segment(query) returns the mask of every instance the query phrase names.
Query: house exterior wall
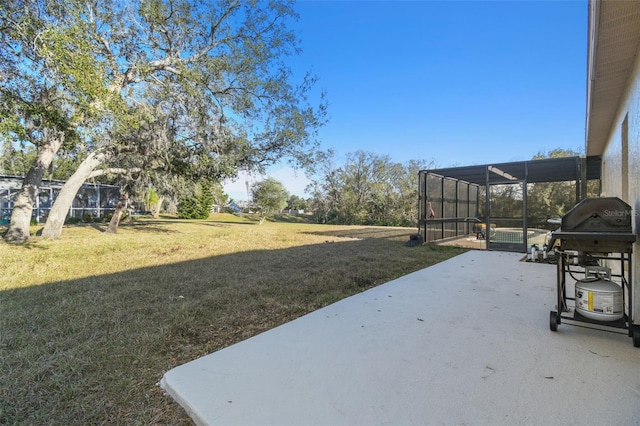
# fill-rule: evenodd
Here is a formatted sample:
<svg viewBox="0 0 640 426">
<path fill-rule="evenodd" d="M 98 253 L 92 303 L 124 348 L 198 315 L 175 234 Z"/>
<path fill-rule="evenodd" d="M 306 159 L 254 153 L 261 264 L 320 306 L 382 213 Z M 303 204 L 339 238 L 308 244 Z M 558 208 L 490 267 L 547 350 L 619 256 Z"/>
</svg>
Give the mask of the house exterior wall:
<svg viewBox="0 0 640 426">
<path fill-rule="evenodd" d="M 632 273 L 635 297 L 633 302 L 635 323 L 640 322 L 640 182 L 640 50 L 636 56 L 635 63 L 627 80 L 625 91 L 611 127 L 603 155 L 602 170 L 602 196 L 612 196 L 619 197 L 632 207 L 633 217 L 633 228 L 637 238 L 634 248 Z M 626 138 L 626 143 L 622 142 Z"/>
</svg>

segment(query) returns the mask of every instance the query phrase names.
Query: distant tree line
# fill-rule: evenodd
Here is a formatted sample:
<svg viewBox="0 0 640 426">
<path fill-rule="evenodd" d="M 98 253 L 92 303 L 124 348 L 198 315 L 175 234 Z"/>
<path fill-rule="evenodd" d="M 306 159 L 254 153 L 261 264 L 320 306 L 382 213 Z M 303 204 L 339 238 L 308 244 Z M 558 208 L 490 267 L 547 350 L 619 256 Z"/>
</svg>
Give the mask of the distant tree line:
<svg viewBox="0 0 640 426">
<path fill-rule="evenodd" d="M 308 190 L 311 196 L 309 202 L 315 221 L 319 223 L 376 225 L 391 226 L 417 226 L 418 209 L 418 174 L 419 170 L 433 167 L 433 163 L 425 160 L 412 160 L 405 163 L 393 162 L 389 156 L 362 151 L 347 154 L 342 164 L 337 166 L 334 153 L 329 152 L 317 166 L 317 171 Z"/>
<path fill-rule="evenodd" d="M 570 182 L 550 182 L 531 184 L 528 189 L 527 206 L 527 221 L 530 227 L 536 226 L 542 228 L 546 225 L 548 227 L 547 219 L 552 218 L 558 218 L 564 216 L 576 203 L 576 183 L 572 181 Z M 533 157 L 533 160 L 548 158 L 559 158 L 564 157 L 579 156 L 583 154 L 579 151 L 557 148 L 546 153 L 540 152 Z M 600 182 L 596 180 L 587 181 L 587 197 L 591 198 L 600 196 Z M 557 225 L 551 225 L 551 227 L 557 227 Z"/>
<path fill-rule="evenodd" d="M 319 223 L 397 226 L 417 226 L 418 214 L 418 174 L 420 170 L 437 168 L 433 161 L 413 160 L 403 163 L 393 162 L 389 156 L 362 151 L 357 151 L 346 155 L 345 161 L 338 165 L 334 154 L 329 152 L 317 166 L 317 171 L 308 190 L 311 196 L 307 201 L 308 209 L 312 211 L 314 220 Z M 561 217 L 576 204 L 575 182 L 559 182 L 529 183 L 527 190 L 527 221 L 530 227 L 550 228 L 555 226 L 547 222 L 548 218 Z M 521 185 L 496 185 L 492 187 L 492 216 L 520 220 L 524 217 Z M 540 151 L 531 160 L 576 156 L 580 156 L 581 152 L 568 149 L 555 149 L 545 153 Z M 599 181 L 589 181 L 587 185 L 587 196 L 596 198 L 599 194 Z M 482 216 L 485 207 L 483 187 L 478 207 Z"/>
</svg>

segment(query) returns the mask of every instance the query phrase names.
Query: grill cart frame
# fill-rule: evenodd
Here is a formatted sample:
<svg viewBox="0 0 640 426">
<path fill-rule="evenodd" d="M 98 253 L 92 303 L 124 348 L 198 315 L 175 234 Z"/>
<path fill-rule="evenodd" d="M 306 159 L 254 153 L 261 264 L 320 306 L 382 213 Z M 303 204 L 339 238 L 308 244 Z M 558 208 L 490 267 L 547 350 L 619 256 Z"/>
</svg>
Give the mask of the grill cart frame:
<svg viewBox="0 0 640 426">
<path fill-rule="evenodd" d="M 555 332 L 562 323 L 605 331 L 626 334 L 632 338 L 634 347 L 640 347 L 640 324 L 634 324 L 633 307 L 632 253 L 636 235 L 631 232 L 631 208 L 618 197 L 584 199 L 562 218 L 561 228 L 553 233 L 549 247 L 556 251 L 557 267 L 556 310 L 550 311 L 550 329 Z M 617 270 L 610 275 L 611 280 L 621 286 L 623 316 L 618 320 L 600 320 L 586 317 L 576 310 L 575 283 L 588 278 L 586 270 L 588 266 L 602 266 L 603 262 Z M 556 242 L 560 243 L 554 248 Z"/>
</svg>

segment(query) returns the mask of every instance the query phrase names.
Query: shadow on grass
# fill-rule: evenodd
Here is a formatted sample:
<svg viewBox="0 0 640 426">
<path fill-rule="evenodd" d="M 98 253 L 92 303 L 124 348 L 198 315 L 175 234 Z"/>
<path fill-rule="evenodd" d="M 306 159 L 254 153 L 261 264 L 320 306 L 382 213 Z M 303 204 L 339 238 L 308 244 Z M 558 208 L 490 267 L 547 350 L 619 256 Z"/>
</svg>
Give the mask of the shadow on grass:
<svg viewBox="0 0 640 426">
<path fill-rule="evenodd" d="M 238 221 L 211 219 L 210 219 L 203 221 L 203 223 L 214 224 L 236 225 L 258 225 L 260 221 Z"/>
<path fill-rule="evenodd" d="M 190 420 L 180 407 L 163 394 L 156 384 L 167 370 L 257 334 L 348 296 L 462 253 L 458 248 L 407 247 L 386 237 L 329 244 L 316 244 L 276 250 L 258 250 L 138 269 L 123 272 L 0 292 L 1 305 L 0 362 L 0 424 L 93 424 L 97 423 L 190 424 Z M 154 224 L 145 224 L 145 230 L 154 229 Z M 347 231 L 335 235 L 353 236 Z"/>
<path fill-rule="evenodd" d="M 139 221 L 141 220 L 130 221 L 124 220 L 119 224 L 118 229 L 127 229 L 137 231 L 141 231 L 146 233 L 167 234 L 176 233 L 177 231 L 170 229 L 166 227 L 166 222 L 149 220 Z M 89 224 L 81 224 L 67 225 L 68 227 L 72 226 L 85 227 L 91 227 L 102 233 L 106 233 L 109 223 L 93 223 Z M 184 221 L 186 224 L 188 221 Z"/>
<path fill-rule="evenodd" d="M 38 250 L 45 251 L 48 249 L 47 248 L 40 245 L 35 242 L 32 241 L 28 241 L 20 245 L 20 247 L 23 248 L 31 250 Z M 10 243 L 6 243 L 5 241 L 0 241 L 0 244 L 5 244 L 10 245 Z M 1 308 L 0 310 L 0 317 L 1 315 Z"/>
<path fill-rule="evenodd" d="M 290 223 L 307 224 L 311 224 L 316 223 L 311 216 L 304 215 L 286 214 L 279 214 L 272 217 L 268 219 L 269 221 L 278 222 Z"/>
<path fill-rule="evenodd" d="M 149 223 L 153 223 L 153 222 L 161 224 L 172 223 L 189 223 L 191 224 L 196 223 L 209 224 L 213 223 L 237 225 L 253 225 L 258 224 L 258 219 L 254 220 L 249 218 L 234 216 L 236 215 L 228 215 L 220 216 L 214 214 L 213 216 L 207 219 L 200 220 L 186 219 L 180 219 L 175 217 L 171 217 L 167 216 L 159 220 L 157 219 L 145 219 L 144 222 Z M 232 216 L 232 218 L 225 218 L 225 216 Z"/>
<path fill-rule="evenodd" d="M 179 231 L 167 227 L 167 224 L 188 224 L 192 226 L 197 225 L 212 227 L 222 227 L 229 226 L 229 224 L 238 225 L 253 224 L 249 223 L 230 222 L 228 224 L 210 220 L 204 220 L 200 221 L 176 219 L 164 220 L 145 219 L 143 220 L 138 219 L 133 221 L 124 220 L 119 225 L 118 230 L 124 229 L 142 232 L 146 233 L 165 234 L 179 233 Z M 65 225 L 66 228 L 77 227 L 88 227 L 93 228 L 101 233 L 105 233 L 109 225 L 108 223 L 79 223 L 81 224 Z"/>
<path fill-rule="evenodd" d="M 409 236 L 418 231 L 411 228 L 374 227 L 367 226 L 362 228 L 354 227 L 342 230 L 318 231 L 308 232 L 309 234 L 340 238 L 375 239 L 402 239 L 409 240 Z"/>
</svg>

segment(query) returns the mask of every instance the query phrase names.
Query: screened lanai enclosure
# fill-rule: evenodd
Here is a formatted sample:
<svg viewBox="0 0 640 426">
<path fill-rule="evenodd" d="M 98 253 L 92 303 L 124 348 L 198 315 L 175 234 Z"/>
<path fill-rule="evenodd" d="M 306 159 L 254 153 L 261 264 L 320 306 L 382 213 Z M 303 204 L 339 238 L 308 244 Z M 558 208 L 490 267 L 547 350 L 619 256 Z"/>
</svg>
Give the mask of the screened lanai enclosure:
<svg viewBox="0 0 640 426">
<path fill-rule="evenodd" d="M 482 249 L 527 252 L 532 245 L 543 247 L 550 231 L 557 229 L 557 218 L 561 217 L 583 198 L 599 196 L 601 161 L 599 157 L 563 157 L 517 162 L 423 170 L 419 172 L 419 232 L 425 242 L 454 245 Z"/>
<path fill-rule="evenodd" d="M 78 192 L 68 213 L 69 217 L 80 218 L 101 218 L 114 211 L 120 194 L 119 186 L 89 183 L 85 183 Z M 43 180 L 36 198 L 33 211 L 33 219 L 37 224 L 45 221 L 57 196 L 65 182 L 57 180 Z M 21 190 L 23 178 L 14 176 L 0 176 L 0 225 L 5 225 L 9 223 L 16 195 Z"/>
</svg>

